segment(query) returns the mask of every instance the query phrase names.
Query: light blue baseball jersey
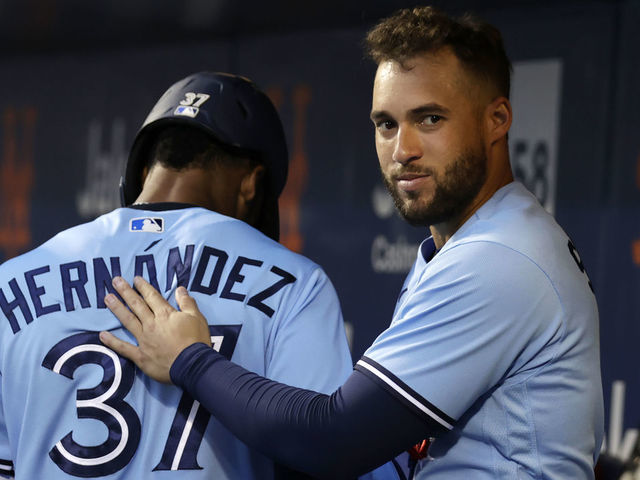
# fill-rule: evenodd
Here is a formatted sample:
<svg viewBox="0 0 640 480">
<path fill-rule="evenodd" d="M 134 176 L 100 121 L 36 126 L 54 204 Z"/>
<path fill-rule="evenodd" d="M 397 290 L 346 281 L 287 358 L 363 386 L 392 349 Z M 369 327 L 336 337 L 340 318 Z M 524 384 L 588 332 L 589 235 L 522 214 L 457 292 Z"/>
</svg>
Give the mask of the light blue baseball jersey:
<svg viewBox="0 0 640 480">
<path fill-rule="evenodd" d="M 557 479 L 593 479 L 593 468 L 601 443 L 603 431 L 603 407 L 599 357 L 598 312 L 592 288 L 575 248 L 563 230 L 520 183 L 511 183 L 498 191 L 436 252 L 431 237 L 422 244 L 417 259 L 402 289 L 390 327 L 378 337 L 355 368 L 365 369 L 423 417 L 434 420 L 448 431 L 431 443 L 428 458 L 419 462 L 415 478 L 434 480 Z"/>
<path fill-rule="evenodd" d="M 329 393 L 334 391 L 352 370 L 338 298 L 325 272 L 313 262 L 284 248 L 243 222 L 201 208 L 159 203 L 146 209 L 123 208 L 61 233 L 41 246 L 0 266 L 0 473 L 15 467 L 16 478 L 56 480 L 80 477 L 114 479 L 273 479 L 273 462 L 246 447 L 179 388 L 155 382 L 101 344 L 97 332 L 107 329 L 134 342 L 103 303 L 105 294 L 112 291 L 111 277 L 119 274 L 131 282 L 135 274 L 143 276 L 172 301 L 178 284 L 187 287 L 210 323 L 213 347 L 247 369 L 284 383 Z"/>
</svg>

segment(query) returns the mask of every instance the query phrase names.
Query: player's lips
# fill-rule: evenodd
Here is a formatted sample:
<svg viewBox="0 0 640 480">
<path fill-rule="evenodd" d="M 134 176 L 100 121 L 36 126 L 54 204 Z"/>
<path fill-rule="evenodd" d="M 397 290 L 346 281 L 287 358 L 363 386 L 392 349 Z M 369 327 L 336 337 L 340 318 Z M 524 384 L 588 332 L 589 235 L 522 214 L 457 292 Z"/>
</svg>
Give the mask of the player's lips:
<svg viewBox="0 0 640 480">
<path fill-rule="evenodd" d="M 397 184 L 399 189 L 406 191 L 411 191 L 416 190 L 423 186 L 427 182 L 431 175 L 424 173 L 408 173 L 400 175 L 395 178 Z"/>
</svg>

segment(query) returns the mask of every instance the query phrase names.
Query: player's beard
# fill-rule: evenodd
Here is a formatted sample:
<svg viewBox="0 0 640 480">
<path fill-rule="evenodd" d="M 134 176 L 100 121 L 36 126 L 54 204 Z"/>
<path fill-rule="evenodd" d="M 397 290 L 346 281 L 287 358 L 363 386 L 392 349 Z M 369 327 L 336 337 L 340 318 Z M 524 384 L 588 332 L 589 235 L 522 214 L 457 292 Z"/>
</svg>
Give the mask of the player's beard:
<svg viewBox="0 0 640 480">
<path fill-rule="evenodd" d="M 477 195 L 486 180 L 487 174 L 487 158 L 485 153 L 481 148 L 476 151 L 468 150 L 459 155 L 452 164 L 448 166 L 442 176 L 432 169 L 417 170 L 410 167 L 393 173 L 394 177 L 408 173 L 421 173 L 431 175 L 435 184 L 435 190 L 432 200 L 420 202 L 421 191 L 402 192 L 413 202 L 404 200 L 399 194 L 397 184 L 383 174 L 383 180 L 393 199 L 396 207 L 405 220 L 413 226 L 426 226 L 439 224 L 455 218 L 461 215 Z"/>
</svg>

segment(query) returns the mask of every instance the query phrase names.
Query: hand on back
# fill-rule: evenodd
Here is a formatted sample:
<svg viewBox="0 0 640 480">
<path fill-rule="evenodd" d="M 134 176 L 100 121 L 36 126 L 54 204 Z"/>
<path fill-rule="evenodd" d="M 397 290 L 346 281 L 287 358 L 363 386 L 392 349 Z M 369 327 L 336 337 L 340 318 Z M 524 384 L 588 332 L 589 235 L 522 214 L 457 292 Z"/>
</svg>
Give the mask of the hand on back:
<svg viewBox="0 0 640 480">
<path fill-rule="evenodd" d="M 180 310 L 174 309 L 153 286 L 140 277 L 135 277 L 134 284 L 140 295 L 122 277 L 115 277 L 112 284 L 127 305 L 123 304 L 113 293 L 105 296 L 105 304 L 128 330 L 132 333 L 138 342 L 138 347 L 104 331 L 100 333 L 100 339 L 107 346 L 119 354 L 133 361 L 143 372 L 156 380 L 166 383 L 171 383 L 170 368 L 177 357 L 186 347 L 199 342 L 211 345 L 211 339 L 207 322 L 200 312 L 194 299 L 189 295 L 184 287 L 178 287 L 175 296 Z"/>
</svg>

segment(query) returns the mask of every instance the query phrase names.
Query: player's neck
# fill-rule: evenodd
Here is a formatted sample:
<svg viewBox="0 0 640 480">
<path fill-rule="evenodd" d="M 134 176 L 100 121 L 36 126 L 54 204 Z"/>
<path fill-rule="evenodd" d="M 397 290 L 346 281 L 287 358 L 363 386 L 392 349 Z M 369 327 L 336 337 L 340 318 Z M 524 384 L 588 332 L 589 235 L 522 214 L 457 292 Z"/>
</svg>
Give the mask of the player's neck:
<svg viewBox="0 0 640 480">
<path fill-rule="evenodd" d="M 143 189 L 135 203 L 153 203 L 168 202 L 183 203 L 195 205 L 230 216 L 235 216 L 234 204 L 231 198 L 234 190 L 233 183 L 229 178 L 226 182 L 215 176 L 211 170 L 196 168 L 184 169 L 179 171 L 155 165 L 149 172 L 144 181 Z"/>
<path fill-rule="evenodd" d="M 489 168 L 487 179 L 476 196 L 460 214 L 444 222 L 434 225 L 429 226 L 435 245 L 438 250 L 452 237 L 459 228 L 501 188 L 514 181 L 509 162 L 508 157 L 501 159 L 502 165 L 497 168 Z"/>
</svg>

